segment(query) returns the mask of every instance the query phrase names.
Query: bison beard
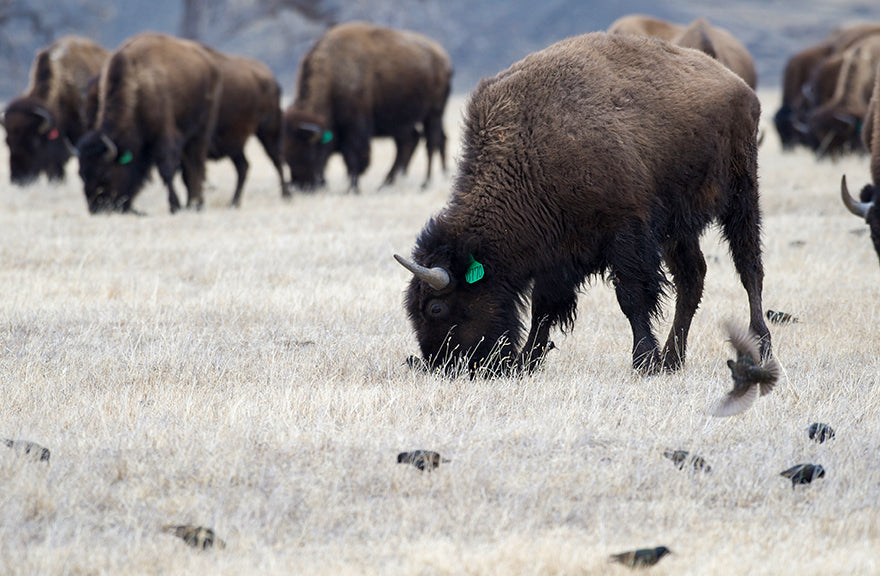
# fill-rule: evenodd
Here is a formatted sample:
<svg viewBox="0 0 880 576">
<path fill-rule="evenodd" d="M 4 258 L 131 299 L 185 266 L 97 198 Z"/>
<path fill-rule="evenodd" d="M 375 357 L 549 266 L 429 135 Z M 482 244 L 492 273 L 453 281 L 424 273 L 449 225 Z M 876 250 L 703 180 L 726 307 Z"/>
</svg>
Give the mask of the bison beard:
<svg viewBox="0 0 880 576">
<path fill-rule="evenodd" d="M 698 239 L 712 220 L 720 224 L 749 301 L 751 330 L 759 337 L 763 357 L 770 355 L 770 334 L 763 318 L 761 299 L 763 278 L 757 181 L 757 133 L 760 105 L 752 89 L 720 64 L 697 51 L 682 50 L 656 40 L 595 33 L 565 40 L 530 56 L 477 87 L 468 104 L 461 164 L 449 204 L 430 220 L 417 239 L 412 261 L 397 257 L 414 275 L 406 292 L 405 305 L 425 360 L 432 367 L 489 375 L 537 368 L 548 347 L 551 327 L 571 328 L 577 313 L 577 290 L 590 276 L 603 275 L 612 281 L 619 305 L 632 326 L 632 366 L 646 373 L 679 368 L 684 363 L 688 331 L 702 295 L 706 266 Z M 677 294 L 673 325 L 662 351 L 652 331 L 666 280 L 660 265 L 665 261 Z M 530 298 L 531 325 L 523 343 L 521 314 Z M 469 274 L 475 265 L 481 266 L 481 275 Z"/>
</svg>

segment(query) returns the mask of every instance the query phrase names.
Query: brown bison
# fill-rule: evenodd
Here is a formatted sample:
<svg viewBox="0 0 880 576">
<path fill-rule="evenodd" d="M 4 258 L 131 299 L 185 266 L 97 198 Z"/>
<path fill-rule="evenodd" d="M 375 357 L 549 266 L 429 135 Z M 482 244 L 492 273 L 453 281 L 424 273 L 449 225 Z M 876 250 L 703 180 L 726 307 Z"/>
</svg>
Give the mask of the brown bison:
<svg viewBox="0 0 880 576">
<path fill-rule="evenodd" d="M 834 155 L 852 149 L 860 149 L 862 145 L 861 130 L 873 89 L 877 66 L 880 62 L 880 34 L 866 36 L 841 53 L 839 71 L 833 95 L 830 100 L 810 112 L 807 122 L 810 135 L 816 144 L 815 148 L 820 157 L 826 154 Z"/>
<path fill-rule="evenodd" d="M 745 46 L 727 30 L 713 25 L 703 18 L 698 18 L 693 21 L 679 34 L 672 39 L 672 43 L 683 47 L 697 49 L 716 59 L 738 75 L 754 90 L 757 86 L 757 74 L 753 58 Z"/>
<path fill-rule="evenodd" d="M 3 117 L 10 154 L 9 158 L 11 182 L 21 185 L 28 184 L 43 173 L 51 180 L 63 180 L 65 175 L 64 166 L 74 150 L 73 146 L 89 127 L 86 119 L 84 95 L 88 80 L 99 71 L 109 52 L 86 38 L 68 36 L 39 51 L 32 66 L 30 84 L 25 94 L 9 103 Z"/>
<path fill-rule="evenodd" d="M 187 206 L 199 207 L 203 204 L 202 190 L 207 152 L 216 122 L 222 89 L 221 73 L 215 57 L 197 43 L 157 33 L 143 33 L 133 37 L 120 46 L 105 63 L 100 76 L 96 127 L 79 140 L 80 172 L 90 213 L 108 210 L 130 212 L 135 197 L 147 179 L 154 163 L 167 188 L 171 213 L 176 212 L 181 206 L 172 181 L 179 166 L 188 192 Z"/>
<path fill-rule="evenodd" d="M 848 27 L 836 30 L 820 42 L 797 53 L 790 58 L 785 67 L 782 80 L 782 104 L 774 116 L 774 122 L 784 149 L 788 150 L 799 144 L 806 145 L 815 149 L 820 145 L 810 134 L 807 121 L 810 112 L 830 100 L 836 85 L 842 59 L 841 53 L 865 37 L 880 33 L 880 25 L 868 24 Z"/>
<path fill-rule="evenodd" d="M 431 174 L 431 158 L 438 151 L 445 171 L 445 135 L 442 125 L 442 116 L 450 90 L 452 67 L 449 57 L 440 45 L 419 34 L 355 22 L 334 26 L 320 38 L 302 60 L 298 74 L 295 102 L 285 111 L 283 148 L 294 185 L 308 190 L 324 183 L 324 170 L 329 155 L 336 150 L 342 154 L 350 179 L 350 190 L 358 191 L 358 178 L 367 168 L 370 158 L 370 139 L 374 136 L 389 136 L 394 139 L 397 150 L 395 161 L 384 182 L 391 185 L 397 174 L 405 171 L 419 139 L 417 125 L 421 124 L 428 153 L 427 184 Z"/>
<path fill-rule="evenodd" d="M 656 37 L 686 48 L 697 49 L 718 60 L 741 77 L 754 90 L 757 85 L 757 74 L 752 57 L 744 45 L 725 29 L 711 25 L 705 18 L 698 18 L 686 26 L 639 14 L 621 17 L 611 24 L 607 31 L 611 33 Z"/>
<path fill-rule="evenodd" d="M 684 26 L 646 15 L 638 14 L 630 14 L 622 17 L 616 20 L 608 27 L 607 32 L 612 33 L 657 37 L 667 41 L 670 41 L 677 36 L 684 30 Z"/>
<path fill-rule="evenodd" d="M 210 48 L 204 47 L 214 58 L 221 73 L 223 88 L 216 125 L 208 151 L 208 158 L 214 160 L 230 157 L 237 171 L 237 182 L 231 205 L 237 208 L 240 204 L 241 193 L 249 167 L 244 151 L 245 143 L 251 135 L 256 135 L 273 164 L 278 175 L 282 197 L 289 197 L 284 181 L 281 157 L 281 110 L 280 105 L 281 89 L 271 70 L 262 62 L 241 56 L 224 54 Z"/>
<path fill-rule="evenodd" d="M 841 194 L 843 202 L 850 212 L 864 219 L 869 226 L 871 236 L 878 258 L 880 258 L 880 207 L 880 163 L 880 69 L 878 69 L 875 79 L 872 95 L 865 120 L 862 135 L 864 146 L 869 151 L 871 158 L 870 166 L 872 183 L 863 187 L 860 194 L 860 202 L 853 199 L 848 190 L 845 175 L 841 182 Z"/>
<path fill-rule="evenodd" d="M 395 256 L 413 275 L 404 301 L 427 365 L 492 372 L 535 367 L 548 347 L 551 327 L 571 328 L 577 313 L 577 291 L 587 278 L 604 273 L 613 282 L 620 307 L 633 329 L 632 363 L 644 372 L 677 368 L 684 363 L 688 331 L 702 295 L 706 265 L 698 240 L 710 222 L 719 221 L 749 301 L 751 330 L 760 338 L 764 356 L 770 353 L 770 334 L 762 316 L 762 268 L 756 137 L 760 113 L 758 97 L 742 80 L 710 57 L 654 39 L 615 34 L 593 33 L 564 40 L 526 58 L 476 87 L 466 108 L 461 164 L 448 205 L 427 223 L 415 243 L 414 262 Z M 660 299 L 666 283 L 661 266 L 665 260 L 677 292 L 674 321 L 662 352 L 652 330 L 652 322 L 660 315 Z M 520 314 L 531 300 L 531 327 L 523 346 Z"/>
</svg>

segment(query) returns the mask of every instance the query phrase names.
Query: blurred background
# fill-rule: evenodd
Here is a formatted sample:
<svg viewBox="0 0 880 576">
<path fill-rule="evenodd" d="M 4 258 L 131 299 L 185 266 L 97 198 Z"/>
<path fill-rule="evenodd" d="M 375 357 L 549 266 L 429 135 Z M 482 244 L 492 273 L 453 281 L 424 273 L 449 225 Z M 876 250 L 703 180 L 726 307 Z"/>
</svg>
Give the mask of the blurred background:
<svg viewBox="0 0 880 576">
<path fill-rule="evenodd" d="M 778 87 L 785 62 L 791 54 L 815 42 L 840 25 L 880 20 L 880 3 L 861 0 L 623 0 L 251 0 L 0 0 L 0 99 L 6 100 L 25 90 L 30 66 L 36 50 L 65 34 L 83 34 L 112 49 L 137 31 L 154 30 L 198 39 L 221 50 L 257 58 L 271 66 L 288 98 L 292 93 L 298 61 L 322 32 L 333 23 L 356 19 L 422 32 L 442 43 L 452 57 L 456 69 L 452 91 L 462 93 L 470 91 L 481 77 L 493 75 L 527 54 L 568 36 L 604 29 L 618 17 L 631 13 L 643 13 L 684 24 L 701 15 L 730 31 L 746 45 L 755 59 L 761 88 Z"/>
</svg>

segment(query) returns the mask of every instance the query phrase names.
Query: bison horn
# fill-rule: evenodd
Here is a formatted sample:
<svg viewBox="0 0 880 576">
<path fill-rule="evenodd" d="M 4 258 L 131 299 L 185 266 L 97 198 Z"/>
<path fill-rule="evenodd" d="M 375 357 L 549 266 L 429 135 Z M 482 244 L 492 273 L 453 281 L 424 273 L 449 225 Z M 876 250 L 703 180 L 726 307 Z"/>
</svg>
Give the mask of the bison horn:
<svg viewBox="0 0 880 576">
<path fill-rule="evenodd" d="M 36 107 L 32 110 L 34 114 L 42 118 L 43 120 L 38 129 L 39 134 L 44 134 L 48 133 L 51 129 L 53 122 L 52 115 L 45 109 L 40 107 Z"/>
<path fill-rule="evenodd" d="M 841 196 L 844 204 L 850 212 L 863 218 L 867 218 L 868 211 L 873 207 L 873 202 L 857 202 L 850 194 L 847 187 L 845 175 L 843 175 L 841 183 Z"/>
<path fill-rule="evenodd" d="M 445 289 L 451 282 L 449 273 L 442 267 L 427 268 L 414 263 L 404 258 L 397 254 L 394 254 L 394 258 L 404 267 L 412 273 L 416 277 L 425 282 L 433 289 L 439 291 Z"/>
<path fill-rule="evenodd" d="M 118 154 L 118 150 L 116 146 L 110 138 L 105 134 L 101 132 L 101 139 L 104 144 L 106 148 L 106 151 L 102 158 L 107 162 L 111 162 L 115 160 Z"/>
<path fill-rule="evenodd" d="M 300 123 L 298 129 L 305 132 L 312 133 L 310 139 L 313 143 L 318 141 L 321 137 L 323 133 L 322 128 L 318 125 L 314 123 Z"/>
</svg>

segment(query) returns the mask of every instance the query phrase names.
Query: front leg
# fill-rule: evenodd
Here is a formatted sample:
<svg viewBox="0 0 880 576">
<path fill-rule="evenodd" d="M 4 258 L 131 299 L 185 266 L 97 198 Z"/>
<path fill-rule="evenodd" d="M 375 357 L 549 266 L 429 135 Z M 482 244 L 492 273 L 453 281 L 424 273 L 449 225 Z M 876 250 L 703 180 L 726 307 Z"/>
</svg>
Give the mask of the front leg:
<svg viewBox="0 0 880 576">
<path fill-rule="evenodd" d="M 531 373 L 540 366 L 546 353 L 550 349 L 549 334 L 552 327 L 560 323 L 563 328 L 571 327 L 576 316 L 578 276 L 573 271 L 560 266 L 551 274 L 536 277 L 532 292 L 532 312 L 530 332 L 520 354 L 520 364 L 522 368 Z"/>
</svg>

